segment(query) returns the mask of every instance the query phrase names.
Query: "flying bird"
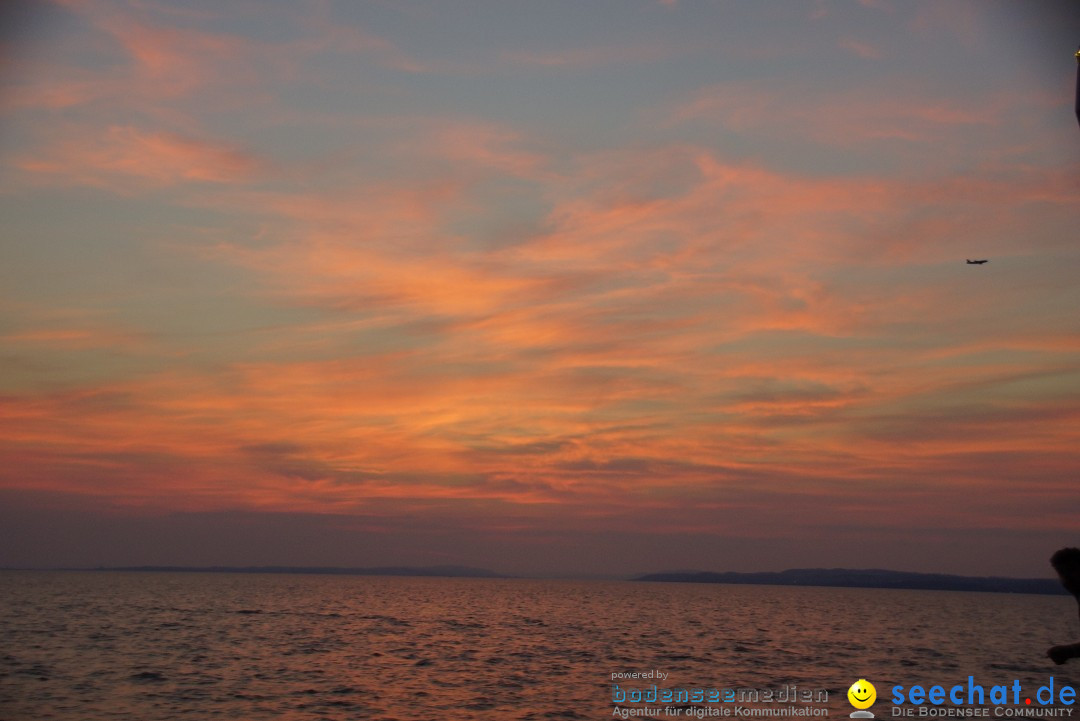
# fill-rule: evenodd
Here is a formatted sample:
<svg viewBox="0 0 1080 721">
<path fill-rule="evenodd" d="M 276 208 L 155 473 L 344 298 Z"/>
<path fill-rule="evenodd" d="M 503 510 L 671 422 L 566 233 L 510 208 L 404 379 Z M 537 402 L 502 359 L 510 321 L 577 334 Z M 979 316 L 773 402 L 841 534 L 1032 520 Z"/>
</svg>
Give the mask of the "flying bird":
<svg viewBox="0 0 1080 721">
<path fill-rule="evenodd" d="M 980 259 L 976 260 L 966 259 L 966 263 L 969 264 L 981 265 L 987 263 L 989 259 Z"/>
</svg>

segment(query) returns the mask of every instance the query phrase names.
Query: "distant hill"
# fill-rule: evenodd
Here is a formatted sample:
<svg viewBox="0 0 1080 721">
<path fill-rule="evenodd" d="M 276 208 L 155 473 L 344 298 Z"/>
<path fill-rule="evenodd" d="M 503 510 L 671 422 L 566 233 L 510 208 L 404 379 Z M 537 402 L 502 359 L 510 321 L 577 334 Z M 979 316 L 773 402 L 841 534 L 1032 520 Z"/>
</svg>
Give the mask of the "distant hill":
<svg viewBox="0 0 1080 721">
<path fill-rule="evenodd" d="M 740 584 L 905 589 L 990 592 L 1005 593 L 1052 594 L 1056 595 L 1067 593 L 1056 579 L 1024 579 L 997 577 L 972 577 L 942 574 L 915 573 L 875 569 L 791 569 L 779 572 L 740 573 L 736 572 L 671 572 L 648 574 L 632 579 L 636 581 Z"/>
<path fill-rule="evenodd" d="M 457 566 L 407 567 L 330 567 L 272 566 L 231 567 L 223 566 L 198 567 L 176 566 L 133 566 L 131 567 L 100 567 L 89 570 L 98 571 L 196 573 L 246 573 L 269 574 L 309 574 L 385 576 L 434 577 L 504 578 L 507 577 L 489 570 Z"/>
</svg>

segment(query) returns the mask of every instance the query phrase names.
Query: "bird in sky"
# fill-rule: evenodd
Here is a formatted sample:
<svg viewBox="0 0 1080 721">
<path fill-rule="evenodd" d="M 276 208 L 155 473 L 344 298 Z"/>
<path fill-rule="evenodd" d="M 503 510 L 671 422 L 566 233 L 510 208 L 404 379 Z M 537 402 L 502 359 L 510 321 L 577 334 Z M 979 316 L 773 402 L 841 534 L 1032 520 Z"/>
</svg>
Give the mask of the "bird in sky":
<svg viewBox="0 0 1080 721">
<path fill-rule="evenodd" d="M 966 259 L 966 263 L 968 264 L 981 265 L 987 263 L 989 259 L 978 259 L 976 260 Z"/>
</svg>

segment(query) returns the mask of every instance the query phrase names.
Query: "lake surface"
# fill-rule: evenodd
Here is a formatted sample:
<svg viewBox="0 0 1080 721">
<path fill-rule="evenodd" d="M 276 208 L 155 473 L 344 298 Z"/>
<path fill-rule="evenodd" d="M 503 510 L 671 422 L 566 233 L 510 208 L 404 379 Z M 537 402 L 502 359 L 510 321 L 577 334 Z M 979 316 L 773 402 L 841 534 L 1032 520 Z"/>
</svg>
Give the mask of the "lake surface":
<svg viewBox="0 0 1080 721">
<path fill-rule="evenodd" d="M 969 674 L 984 686 L 1019 682 L 1032 693 L 1053 675 L 1056 683 L 1080 687 L 1080 661 L 1057 668 L 1043 656 L 1048 645 L 1080 640 L 1075 601 L 1071 597 L 945 592 L 656 583 L 231 574 L 72 572 L 0 572 L 0 721 L 128 719 L 146 721 L 165 719 L 612 719 L 614 686 L 647 688 L 655 680 L 612 680 L 611 674 L 656 669 L 669 675 L 658 686 L 827 690 L 830 717 L 848 718 L 847 688 L 859 677 L 878 687 L 877 718 L 889 718 L 892 685 L 967 683 Z"/>
</svg>

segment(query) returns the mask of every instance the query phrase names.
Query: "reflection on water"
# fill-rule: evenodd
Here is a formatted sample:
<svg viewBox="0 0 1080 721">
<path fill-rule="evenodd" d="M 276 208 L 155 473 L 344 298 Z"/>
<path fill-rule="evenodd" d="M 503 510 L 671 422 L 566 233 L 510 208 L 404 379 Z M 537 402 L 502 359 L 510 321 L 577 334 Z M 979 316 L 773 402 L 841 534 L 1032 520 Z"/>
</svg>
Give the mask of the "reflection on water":
<svg viewBox="0 0 1080 721">
<path fill-rule="evenodd" d="M 669 674 L 664 686 L 827 689 L 832 717 L 848 715 L 846 689 L 864 676 L 878 686 L 878 718 L 888 715 L 888 690 L 895 683 L 960 684 L 970 675 L 987 685 L 1018 680 L 1033 689 L 1053 675 L 1063 683 L 1080 686 L 1079 667 L 1055 667 L 1043 656 L 1047 647 L 1076 637 L 1074 601 L 1068 597 L 883 590 L 602 582 L 271 575 L 13 572 L 0 574 L 0 721 L 207 718 L 262 719 L 596 719 L 612 717 L 611 673 L 655 669 Z"/>
</svg>

